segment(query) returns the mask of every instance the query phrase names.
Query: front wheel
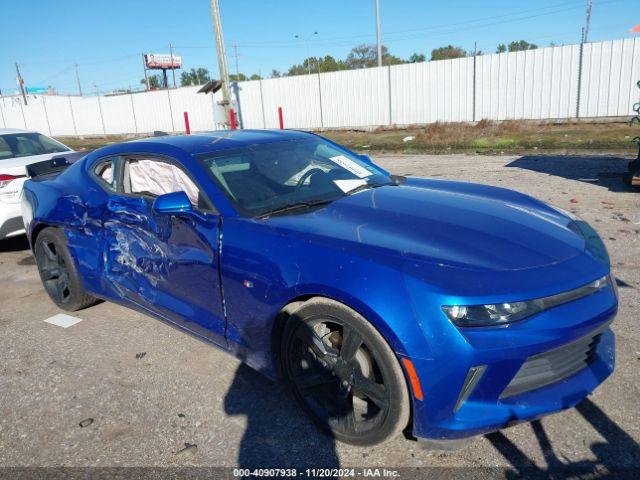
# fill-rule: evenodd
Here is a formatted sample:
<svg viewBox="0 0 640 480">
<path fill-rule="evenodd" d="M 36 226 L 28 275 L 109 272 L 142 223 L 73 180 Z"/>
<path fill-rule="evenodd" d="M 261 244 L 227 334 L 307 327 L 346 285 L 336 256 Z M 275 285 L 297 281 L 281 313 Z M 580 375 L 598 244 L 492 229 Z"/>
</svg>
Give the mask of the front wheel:
<svg viewBox="0 0 640 480">
<path fill-rule="evenodd" d="M 407 426 L 410 413 L 408 390 L 401 368 L 392 350 L 374 327 L 356 312 L 337 302 L 322 298 L 314 298 L 304 303 L 292 314 L 285 327 L 281 347 L 282 369 L 285 379 L 297 401 L 319 426 L 327 431 L 338 440 L 355 445 L 374 445 L 392 438 Z"/>
<path fill-rule="evenodd" d="M 49 296 L 57 306 L 67 311 L 75 311 L 95 304 L 98 300 L 87 294 L 82 286 L 75 264 L 66 246 L 66 238 L 63 232 L 56 228 L 50 227 L 43 230 L 37 237 L 34 250 L 38 270 L 44 287 Z"/>
</svg>

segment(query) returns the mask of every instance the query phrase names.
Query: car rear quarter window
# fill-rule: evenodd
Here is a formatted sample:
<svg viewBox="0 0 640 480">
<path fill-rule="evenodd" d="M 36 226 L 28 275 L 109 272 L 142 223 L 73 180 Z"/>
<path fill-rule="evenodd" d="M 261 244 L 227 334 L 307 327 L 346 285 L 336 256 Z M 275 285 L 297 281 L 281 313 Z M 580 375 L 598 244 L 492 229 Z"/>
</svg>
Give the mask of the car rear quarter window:
<svg viewBox="0 0 640 480">
<path fill-rule="evenodd" d="M 114 192 L 116 191 L 116 186 L 115 163 L 113 159 L 108 159 L 97 163 L 93 170 L 93 174 L 96 179 L 101 186 L 107 190 Z"/>
</svg>

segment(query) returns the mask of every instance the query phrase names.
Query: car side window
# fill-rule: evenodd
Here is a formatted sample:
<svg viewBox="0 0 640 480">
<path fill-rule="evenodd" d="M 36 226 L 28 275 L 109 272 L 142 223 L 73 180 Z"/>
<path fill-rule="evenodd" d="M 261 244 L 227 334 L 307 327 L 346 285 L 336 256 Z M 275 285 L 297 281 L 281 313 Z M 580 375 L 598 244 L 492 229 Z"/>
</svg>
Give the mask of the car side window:
<svg viewBox="0 0 640 480">
<path fill-rule="evenodd" d="M 182 191 L 186 194 L 194 207 L 207 211 L 213 211 L 212 207 L 206 196 L 186 172 L 180 167 L 170 162 L 155 158 L 141 157 L 127 158 L 124 164 L 122 183 L 124 194 L 148 196 L 153 198 L 164 194 Z"/>
<path fill-rule="evenodd" d="M 0 159 L 9 158 L 13 157 L 13 153 L 8 143 L 4 140 L 2 136 L 0 136 Z"/>
<path fill-rule="evenodd" d="M 42 146 L 32 139 L 27 136 L 23 136 L 19 135 L 21 136 L 16 136 L 16 149 L 18 156 L 25 156 L 36 155 L 44 153 Z"/>
<path fill-rule="evenodd" d="M 115 172 L 116 168 L 116 164 L 114 159 L 107 159 L 97 163 L 93 170 L 93 173 L 95 177 L 104 188 L 115 193 L 116 189 L 116 177 Z"/>
</svg>

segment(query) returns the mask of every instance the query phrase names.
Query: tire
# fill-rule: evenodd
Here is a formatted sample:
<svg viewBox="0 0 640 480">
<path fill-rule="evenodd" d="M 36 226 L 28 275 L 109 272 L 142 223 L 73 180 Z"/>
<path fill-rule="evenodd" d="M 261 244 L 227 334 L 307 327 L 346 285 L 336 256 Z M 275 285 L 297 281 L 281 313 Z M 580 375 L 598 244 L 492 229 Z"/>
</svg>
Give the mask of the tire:
<svg viewBox="0 0 640 480">
<path fill-rule="evenodd" d="M 410 414 L 409 392 L 403 372 L 395 355 L 379 332 L 358 313 L 338 302 L 323 298 L 312 298 L 296 309 L 288 319 L 283 332 L 280 355 L 283 376 L 293 396 L 318 426 L 340 441 L 351 444 L 364 446 L 382 443 L 394 437 L 408 425 Z"/>
<path fill-rule="evenodd" d="M 34 250 L 38 270 L 45 290 L 53 302 L 62 309 L 71 312 L 85 308 L 97 303 L 97 299 L 86 293 L 82 285 L 75 263 L 68 250 L 65 235 L 60 229 L 49 227 L 41 231 L 37 237 Z"/>
</svg>

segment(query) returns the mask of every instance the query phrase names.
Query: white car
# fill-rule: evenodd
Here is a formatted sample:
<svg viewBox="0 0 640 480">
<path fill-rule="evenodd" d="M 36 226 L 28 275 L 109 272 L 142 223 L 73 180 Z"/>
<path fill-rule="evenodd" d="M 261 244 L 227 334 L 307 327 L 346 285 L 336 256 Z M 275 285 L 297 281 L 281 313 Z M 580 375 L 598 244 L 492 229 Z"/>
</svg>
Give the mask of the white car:
<svg viewBox="0 0 640 480">
<path fill-rule="evenodd" d="M 73 152 L 70 148 L 51 138 L 34 131 L 11 129 L 0 129 L 0 240 L 25 233 L 21 212 L 21 200 L 23 184 L 27 178 L 27 165 L 45 161 L 64 152 Z"/>
</svg>

